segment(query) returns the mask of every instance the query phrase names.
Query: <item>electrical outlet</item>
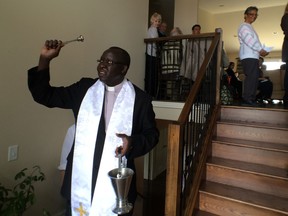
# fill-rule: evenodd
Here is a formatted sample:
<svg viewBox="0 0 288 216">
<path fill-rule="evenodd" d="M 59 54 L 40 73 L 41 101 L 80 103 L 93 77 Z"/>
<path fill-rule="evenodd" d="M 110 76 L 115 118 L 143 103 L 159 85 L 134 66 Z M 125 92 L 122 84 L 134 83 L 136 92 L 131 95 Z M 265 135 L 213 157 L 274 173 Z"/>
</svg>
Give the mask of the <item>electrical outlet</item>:
<svg viewBox="0 0 288 216">
<path fill-rule="evenodd" d="M 8 161 L 10 161 L 17 160 L 18 156 L 18 145 L 12 145 L 14 146 L 9 146 L 8 149 Z"/>
</svg>

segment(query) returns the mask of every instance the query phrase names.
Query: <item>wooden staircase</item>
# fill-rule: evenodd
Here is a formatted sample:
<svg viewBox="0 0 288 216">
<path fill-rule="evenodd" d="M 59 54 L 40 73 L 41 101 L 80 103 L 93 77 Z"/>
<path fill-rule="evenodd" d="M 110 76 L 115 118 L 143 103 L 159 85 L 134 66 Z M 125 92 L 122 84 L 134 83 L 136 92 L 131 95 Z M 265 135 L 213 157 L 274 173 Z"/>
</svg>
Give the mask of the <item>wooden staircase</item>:
<svg viewBox="0 0 288 216">
<path fill-rule="evenodd" d="M 226 106 L 221 108 L 220 119 L 217 124 L 216 135 L 212 143 L 211 155 L 206 164 L 206 175 L 201 185 L 199 192 L 199 211 L 194 215 L 199 216 L 211 216 L 215 215 L 228 216 L 278 216 L 288 215 L 288 110 Z"/>
</svg>

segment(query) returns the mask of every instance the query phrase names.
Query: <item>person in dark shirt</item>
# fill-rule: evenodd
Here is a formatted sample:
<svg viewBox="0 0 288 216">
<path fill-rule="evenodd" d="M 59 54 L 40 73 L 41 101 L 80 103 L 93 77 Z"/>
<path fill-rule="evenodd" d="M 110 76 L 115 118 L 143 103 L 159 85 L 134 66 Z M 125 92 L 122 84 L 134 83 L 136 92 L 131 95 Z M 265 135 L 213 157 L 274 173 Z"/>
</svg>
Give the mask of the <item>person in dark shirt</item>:
<svg viewBox="0 0 288 216">
<path fill-rule="evenodd" d="M 264 60 L 261 56 L 259 59 L 259 71 L 258 88 L 258 92 L 256 96 L 257 101 L 261 103 L 263 103 L 263 100 L 268 100 L 266 101 L 271 102 L 271 98 L 273 90 L 273 84 L 271 80 L 266 76 L 265 78 L 264 74 L 264 70 L 263 72 L 264 65 L 263 64 Z"/>
<path fill-rule="evenodd" d="M 282 48 L 282 61 L 285 62 L 286 66 L 284 80 L 284 87 L 285 93 L 283 97 L 284 104 L 284 108 L 288 108 L 288 2 L 285 8 L 284 13 L 281 19 L 281 29 L 283 30 L 284 38 Z"/>
<path fill-rule="evenodd" d="M 242 93 L 242 81 L 239 80 L 234 71 L 235 64 L 234 62 L 230 62 L 228 68 L 226 70 L 228 77 L 228 81 L 233 88 L 233 95 L 234 99 L 241 99 Z"/>
</svg>

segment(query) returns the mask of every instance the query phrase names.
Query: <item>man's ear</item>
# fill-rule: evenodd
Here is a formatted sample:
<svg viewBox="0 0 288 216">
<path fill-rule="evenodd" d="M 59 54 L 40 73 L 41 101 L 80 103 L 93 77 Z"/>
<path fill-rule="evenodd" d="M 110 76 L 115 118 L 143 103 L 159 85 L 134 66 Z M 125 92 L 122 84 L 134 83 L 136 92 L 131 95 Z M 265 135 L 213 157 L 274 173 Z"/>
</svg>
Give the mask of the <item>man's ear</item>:
<svg viewBox="0 0 288 216">
<path fill-rule="evenodd" d="M 128 66 L 127 65 L 123 65 L 123 68 L 121 72 L 122 74 L 126 75 L 128 68 Z"/>
</svg>

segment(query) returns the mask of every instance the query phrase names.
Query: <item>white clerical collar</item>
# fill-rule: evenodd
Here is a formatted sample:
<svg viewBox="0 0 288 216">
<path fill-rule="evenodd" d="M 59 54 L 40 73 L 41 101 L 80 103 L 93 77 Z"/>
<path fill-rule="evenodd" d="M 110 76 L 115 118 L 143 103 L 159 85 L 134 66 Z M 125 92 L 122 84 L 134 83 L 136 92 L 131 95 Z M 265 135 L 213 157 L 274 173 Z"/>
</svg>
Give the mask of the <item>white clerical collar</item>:
<svg viewBox="0 0 288 216">
<path fill-rule="evenodd" d="M 123 85 L 124 81 L 124 79 L 121 83 L 115 86 L 111 86 L 105 85 L 105 87 L 106 91 L 119 93 Z"/>
<path fill-rule="evenodd" d="M 113 86 L 114 87 L 108 86 L 106 84 L 106 90 L 110 92 L 114 92 L 115 91 L 115 87 Z"/>
</svg>

